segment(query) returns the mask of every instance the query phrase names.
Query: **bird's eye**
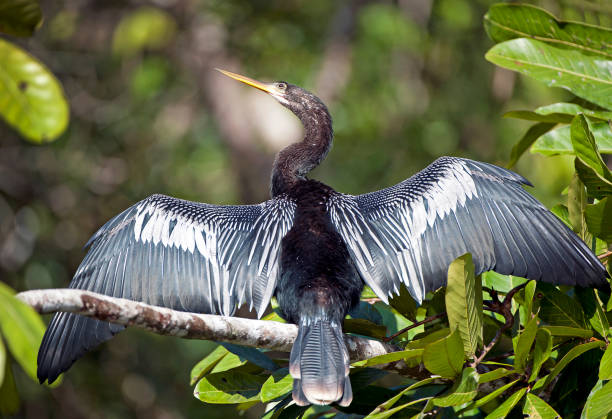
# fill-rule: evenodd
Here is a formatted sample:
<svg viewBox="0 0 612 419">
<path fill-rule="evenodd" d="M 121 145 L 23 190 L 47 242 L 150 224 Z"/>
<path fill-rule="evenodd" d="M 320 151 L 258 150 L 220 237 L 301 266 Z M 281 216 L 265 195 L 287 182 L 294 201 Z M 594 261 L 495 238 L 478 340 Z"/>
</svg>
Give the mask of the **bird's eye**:
<svg viewBox="0 0 612 419">
<path fill-rule="evenodd" d="M 287 88 L 287 84 L 284 82 L 278 82 L 276 85 L 277 88 L 283 91 L 285 91 Z"/>
</svg>

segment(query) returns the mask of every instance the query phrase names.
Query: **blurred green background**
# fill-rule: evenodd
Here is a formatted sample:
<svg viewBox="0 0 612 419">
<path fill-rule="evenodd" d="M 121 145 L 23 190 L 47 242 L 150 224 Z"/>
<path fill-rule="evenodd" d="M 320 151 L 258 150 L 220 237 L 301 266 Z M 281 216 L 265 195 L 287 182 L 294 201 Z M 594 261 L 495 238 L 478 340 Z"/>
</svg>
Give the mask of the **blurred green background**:
<svg viewBox="0 0 612 419">
<path fill-rule="evenodd" d="M 568 92 L 549 88 L 487 63 L 482 56 L 491 45 L 482 28 L 482 17 L 493 1 L 446 0 L 350 1 L 294 0 L 128 1 L 58 0 L 41 2 L 45 21 L 33 38 L 9 38 L 46 64 L 62 83 L 72 111 L 69 130 L 52 144 L 36 146 L 26 142 L 0 120 L 0 279 L 18 290 L 66 286 L 84 254 L 82 247 L 92 233 L 110 217 L 154 192 L 216 204 L 256 203 L 267 198 L 269 175 L 275 152 L 301 137 L 300 122 L 268 96 L 224 77 L 213 69 L 219 67 L 264 80 L 283 80 L 311 89 L 327 103 L 334 119 L 335 139 L 333 151 L 312 176 L 343 192 L 357 194 L 389 186 L 408 177 L 441 155 L 457 155 L 505 165 L 511 148 L 531 123 L 501 118 L 506 110 L 531 108 L 571 98 Z M 129 330 L 79 361 L 56 389 L 35 385 L 16 368 L 18 387 L 24 401 L 20 416 L 28 418 L 133 418 L 234 417 L 233 407 L 206 406 L 192 397 L 188 370 L 214 347 L 213 343 L 166 338 Z M 568 159 L 529 155 L 515 169 L 534 183 L 533 194 L 549 206 L 565 200 L 561 192 L 573 174 Z M 610 26 L 612 7 L 608 1 L 566 1 L 532 1 L 560 17 Z M 262 411 L 253 409 L 243 413 L 249 418 Z"/>
</svg>

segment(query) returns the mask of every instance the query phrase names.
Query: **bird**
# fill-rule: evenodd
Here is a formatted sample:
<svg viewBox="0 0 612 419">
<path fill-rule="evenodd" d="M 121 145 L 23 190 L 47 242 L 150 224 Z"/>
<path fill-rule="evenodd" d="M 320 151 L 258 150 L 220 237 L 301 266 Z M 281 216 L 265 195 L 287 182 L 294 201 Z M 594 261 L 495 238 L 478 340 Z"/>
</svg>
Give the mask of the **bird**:
<svg viewBox="0 0 612 419">
<path fill-rule="evenodd" d="M 358 303 L 365 284 L 385 303 L 404 286 L 419 304 L 429 292 L 445 286 L 449 264 L 462 254 L 471 253 L 477 274 L 490 270 L 555 284 L 599 287 L 608 283 L 606 270 L 584 242 L 523 187 L 532 185 L 520 175 L 492 164 L 456 157 L 440 157 L 420 172 L 393 186 L 360 195 L 343 194 L 307 176 L 329 153 L 333 139 L 332 118 L 325 104 L 311 92 L 285 81 L 263 82 L 221 69 L 222 74 L 266 93 L 294 113 L 304 126 L 304 138 L 278 152 L 272 170 L 269 200 L 255 205 L 211 205 L 155 194 L 133 205 L 103 225 L 86 244 L 88 250 L 68 287 L 121 297 L 178 310 L 231 316 L 244 303 L 261 318 L 273 295 L 277 300 L 281 317 L 299 327 L 289 358 L 289 371 L 293 379 L 292 399 L 299 405 L 349 405 L 353 398 L 349 373 L 350 361 L 342 330 L 343 319 Z M 111 323 L 64 312 L 53 315 L 38 352 L 38 379 L 51 383 L 87 352 L 125 328 Z"/>
</svg>

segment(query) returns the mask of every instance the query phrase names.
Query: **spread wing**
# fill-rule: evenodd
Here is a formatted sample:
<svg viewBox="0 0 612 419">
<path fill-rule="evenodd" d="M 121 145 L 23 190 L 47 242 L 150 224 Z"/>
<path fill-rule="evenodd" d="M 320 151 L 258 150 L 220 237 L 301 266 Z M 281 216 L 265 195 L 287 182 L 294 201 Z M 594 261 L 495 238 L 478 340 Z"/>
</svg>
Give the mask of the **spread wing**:
<svg viewBox="0 0 612 419">
<path fill-rule="evenodd" d="M 345 241 L 363 279 L 384 301 L 404 283 L 413 297 L 420 302 L 426 293 L 446 284 L 448 265 L 456 258 L 467 252 L 472 254 L 477 274 L 489 270 L 553 283 L 587 286 L 602 285 L 607 275 L 605 269 L 585 244 L 555 216 L 523 189 L 522 184 L 530 184 L 517 174 L 493 165 L 464 159 L 443 157 L 412 177 L 392 187 L 359 196 L 337 195 L 330 201 L 329 208 L 333 223 Z"/>
<path fill-rule="evenodd" d="M 154 195 L 129 208 L 106 223 L 88 242 L 89 250 L 70 284 L 71 288 L 82 289 L 184 311 L 232 315 L 237 305 L 245 302 L 261 316 L 268 304 L 276 286 L 280 241 L 292 226 L 295 203 L 281 196 L 258 205 L 234 206 L 218 206 L 187 201 L 161 195 Z M 46 378 L 51 382 L 85 352 L 111 337 L 124 327 L 68 313 L 58 313 L 53 318 L 42 342 L 38 358 L 38 376 L 42 383 Z"/>
</svg>

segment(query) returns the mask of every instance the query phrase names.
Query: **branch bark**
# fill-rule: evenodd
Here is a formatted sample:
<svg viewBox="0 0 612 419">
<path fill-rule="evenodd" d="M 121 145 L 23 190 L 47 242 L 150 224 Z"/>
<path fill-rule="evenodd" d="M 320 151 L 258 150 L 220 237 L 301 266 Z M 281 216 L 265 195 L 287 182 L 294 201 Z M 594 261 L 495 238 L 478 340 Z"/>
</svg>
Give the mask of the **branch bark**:
<svg viewBox="0 0 612 419">
<path fill-rule="evenodd" d="M 112 297 L 92 292 L 74 289 L 47 289 L 27 291 L 17 294 L 17 298 L 31 306 L 40 314 L 47 314 L 61 311 L 74 313 L 126 326 L 142 328 L 157 334 L 190 339 L 211 340 L 279 351 L 289 352 L 297 334 L 297 325 L 207 314 L 188 313 L 150 305 L 144 303 L 121 298 Z M 383 342 L 345 334 L 345 340 L 352 362 L 400 350 L 399 348 Z M 394 371 L 418 379 L 427 378 L 429 374 L 422 365 L 409 368 L 402 361 L 378 366 L 384 369 Z"/>
</svg>

